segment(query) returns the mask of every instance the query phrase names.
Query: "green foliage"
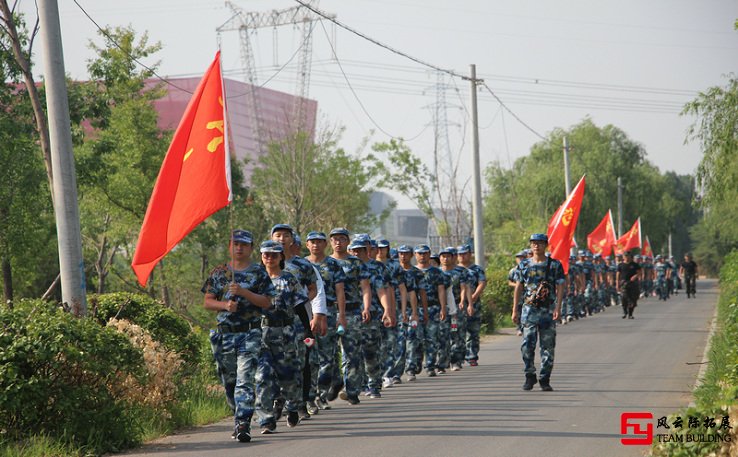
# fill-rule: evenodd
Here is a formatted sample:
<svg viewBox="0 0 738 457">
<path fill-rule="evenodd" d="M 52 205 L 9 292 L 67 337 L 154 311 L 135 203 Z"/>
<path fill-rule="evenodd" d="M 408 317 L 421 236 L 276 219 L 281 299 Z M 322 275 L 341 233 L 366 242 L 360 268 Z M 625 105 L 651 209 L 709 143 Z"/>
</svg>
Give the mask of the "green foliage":
<svg viewBox="0 0 738 457">
<path fill-rule="evenodd" d="M 40 301 L 22 301 L 12 310 L 0 308 L 0 428 L 8 439 L 15 440 L 30 434 L 46 434 L 67 443 L 92 447 L 96 453 L 118 449 L 136 444 L 137 426 L 129 408 L 113 397 L 108 386 L 116 380 L 127 375 L 141 375 L 142 354 L 132 346 L 126 337 L 89 319 L 81 319 Z"/>
<path fill-rule="evenodd" d="M 189 323 L 173 311 L 146 295 L 120 292 L 100 295 L 91 295 L 89 298 L 91 314 L 99 324 L 104 325 L 112 318 L 125 319 L 138 325 L 151 334 L 153 338 L 161 343 L 168 349 L 179 353 L 185 361 L 192 363 L 199 361 L 201 349 L 201 344 L 192 332 Z"/>
<path fill-rule="evenodd" d="M 483 322 L 487 323 L 488 329 L 493 330 L 509 323 L 509 318 L 512 310 L 513 290 L 508 284 L 508 274 L 514 263 L 510 256 L 502 255 L 494 255 L 488 257 L 488 261 L 486 269 L 487 285 L 483 294 L 482 302 L 487 305 L 488 313 L 483 314 Z"/>
<path fill-rule="evenodd" d="M 624 188 L 624 231 L 640 215 L 644 233 L 649 236 L 656 252 L 665 252 L 669 233 L 672 233 L 675 253 L 685 252 L 688 248 L 688 227 L 695 223 L 697 216 L 690 204 L 692 195 L 691 178 L 670 173 L 663 175 L 645 159 L 645 149 L 612 124 L 600 128 L 587 119 L 566 131 L 559 129 L 551 133 L 547 139 L 533 146 L 530 155 L 518 159 L 510 169 L 503 168 L 499 163 L 491 165 L 485 172 L 489 191 L 485 198 L 485 226 L 486 244 L 491 252 L 513 253 L 525 246 L 525 237 L 533 232 L 544 231 L 551 216 L 565 198 L 565 188 L 561 147 L 563 136 L 567 137 L 572 147 L 569 158 L 573 186 L 581 176 L 586 175 L 587 185 L 575 237 L 580 245 L 585 247 L 587 234 L 595 228 L 609 209 L 617 210 L 617 177 L 622 178 Z"/>
<path fill-rule="evenodd" d="M 738 251 L 734 251 L 726 256 L 720 272 L 720 283 L 721 291 L 718 306 L 718 317 L 719 327 L 710 340 L 709 363 L 701 384 L 694 392 L 696 407 L 682 410 L 671 416 L 679 416 L 683 418 L 688 416 L 721 418 L 730 414 L 731 422 L 735 422 L 737 416 L 735 412 L 738 408 Z M 699 457 L 716 452 L 721 448 L 721 442 L 705 443 L 655 443 L 653 447 L 653 456 Z M 738 437 L 732 430 L 702 429 L 701 433 L 713 435 L 719 433 L 732 433 L 731 439 L 733 443 Z M 682 434 L 690 431 L 686 429 Z"/>
<path fill-rule="evenodd" d="M 377 186 L 394 190 L 411 199 L 424 214 L 431 220 L 436 219 L 432 205 L 431 198 L 434 187 L 435 180 L 429 170 L 419 157 L 415 156 L 403 140 L 392 139 L 387 143 L 377 143 L 372 146 L 372 150 L 379 155 L 370 154 L 366 159 L 372 163 L 371 174 L 378 177 Z"/>
<path fill-rule="evenodd" d="M 738 175 L 738 79 L 731 74 L 725 87 L 712 87 L 698 95 L 696 99 L 686 105 L 682 114 L 695 116 L 697 119 L 688 131 L 687 141 L 698 141 L 702 150 L 703 156 L 697 171 L 697 179 L 699 187 L 702 191 L 698 203 L 704 211 L 704 218 L 692 233 L 696 241 L 695 254 L 697 261 L 711 272 L 715 272 L 720 268 L 723 256 L 727 253 L 738 248 L 738 227 L 734 221 L 734 216 L 738 210 Z"/>
<path fill-rule="evenodd" d="M 318 141 L 314 141 L 306 134 L 301 132 L 283 141 L 270 144 L 267 154 L 261 157 L 259 165 L 253 171 L 252 180 L 254 197 L 265 210 L 268 220 L 290 223 L 299 232 L 318 229 L 326 230 L 338 226 L 345 226 L 357 231 L 375 226 L 377 222 L 369 213 L 372 174 L 367 171 L 361 158 L 353 157 L 337 146 L 337 139 L 332 132 L 324 132 Z"/>
</svg>

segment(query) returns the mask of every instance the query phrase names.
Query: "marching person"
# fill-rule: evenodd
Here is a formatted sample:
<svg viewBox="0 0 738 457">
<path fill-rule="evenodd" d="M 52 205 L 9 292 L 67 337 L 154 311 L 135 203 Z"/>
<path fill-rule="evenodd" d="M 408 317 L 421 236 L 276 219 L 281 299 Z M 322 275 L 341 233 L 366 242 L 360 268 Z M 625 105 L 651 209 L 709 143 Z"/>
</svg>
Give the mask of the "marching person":
<svg viewBox="0 0 738 457">
<path fill-rule="evenodd" d="M 414 250 L 418 267 L 424 275 L 424 285 L 426 293 L 428 306 L 428 319 L 424 330 L 425 334 L 423 343 L 425 359 L 424 364 L 428 377 L 435 377 L 438 359 L 441 323 L 446 320 L 447 305 L 446 300 L 445 274 L 437 267 L 432 265 L 429 246 L 421 244 L 416 246 Z"/>
<path fill-rule="evenodd" d="M 467 243 L 458 248 L 458 260 L 460 265 L 468 270 L 472 279 L 469 284 L 471 295 L 468 299 L 470 304 L 467 308 L 466 329 L 466 361 L 471 366 L 477 366 L 480 340 L 481 320 L 481 297 L 487 285 L 487 279 L 483 268 L 472 262 L 471 246 Z"/>
<path fill-rule="evenodd" d="M 273 241 L 265 241 L 260 245 L 261 261 L 270 277 L 277 294 L 269 308 L 265 310 L 262 320 L 262 349 L 256 374 L 257 412 L 262 434 L 272 434 L 277 428 L 277 419 L 274 414 L 274 403 L 277 392 L 286 400 L 287 418 L 288 426 L 293 427 L 299 423 L 298 408 L 302 398 L 302 365 L 298 351 L 298 346 L 303 341 L 297 341 L 295 331 L 295 308 L 302 305 L 306 299 L 304 289 L 293 275 L 283 269 L 285 265 L 285 257 L 282 245 Z"/>
<path fill-rule="evenodd" d="M 262 310 L 269 309 L 276 294 L 274 286 L 264 267 L 259 264 L 252 264 L 250 258 L 253 248 L 252 234 L 245 230 L 233 230 L 229 246 L 232 260 L 229 264 L 215 269 L 210 275 L 201 290 L 205 294 L 204 307 L 209 310 L 217 311 L 217 330 L 210 331 L 210 341 L 219 376 L 224 387 L 227 402 L 234 413 L 235 430 L 232 436 L 240 442 L 251 442 L 250 423 L 254 412 L 255 400 L 255 376 L 262 343 Z"/>
<path fill-rule="evenodd" d="M 344 289 L 345 274 L 339 262 L 335 259 L 326 255 L 327 238 L 324 232 L 311 231 L 306 238 L 306 244 L 311 254 L 306 258 L 317 268 L 324 283 L 327 309 L 327 332 L 325 336 L 317 336 L 317 347 L 319 359 L 319 371 L 317 377 L 317 397 L 315 401 L 320 408 L 329 409 L 328 399 L 330 387 L 341 383 L 340 379 L 334 379 L 334 375 L 339 373 L 337 365 L 337 355 L 338 339 L 348 326 L 346 318 L 346 305 Z"/>
<path fill-rule="evenodd" d="M 618 265 L 617 275 L 616 279 L 618 291 L 621 295 L 621 299 L 623 308 L 623 319 L 628 318 L 633 319 L 633 312 L 637 304 L 638 299 L 640 295 L 640 284 L 643 280 L 643 270 L 639 264 L 635 262 L 630 252 L 624 252 L 624 261 Z"/>
<path fill-rule="evenodd" d="M 554 364 L 554 351 L 556 339 L 556 322 L 560 315 L 562 301 L 565 290 L 565 276 L 561 262 L 546 255 L 548 240 L 547 234 L 535 233 L 530 236 L 530 244 L 533 255 L 525 264 L 521 264 L 517 277 L 518 281 L 514 293 L 512 319 L 514 323 L 523 322 L 523 340 L 521 349 L 526 379 L 522 389 L 528 391 L 538 382 L 542 391 L 551 391 L 550 378 Z M 535 352 L 538 341 L 540 346 L 541 361 L 540 378 L 536 379 Z M 524 296 L 524 305 L 520 316 L 515 305 L 519 302 L 521 296 Z"/>
</svg>

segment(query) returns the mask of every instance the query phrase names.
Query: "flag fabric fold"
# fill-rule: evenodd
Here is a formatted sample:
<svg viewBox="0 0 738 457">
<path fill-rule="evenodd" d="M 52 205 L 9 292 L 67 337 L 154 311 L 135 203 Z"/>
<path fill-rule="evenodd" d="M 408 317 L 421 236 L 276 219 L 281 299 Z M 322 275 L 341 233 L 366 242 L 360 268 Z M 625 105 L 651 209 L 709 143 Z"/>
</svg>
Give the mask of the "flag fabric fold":
<svg viewBox="0 0 738 457">
<path fill-rule="evenodd" d="M 549 248 L 552 258 L 559 260 L 562 264 L 565 273 L 568 273 L 569 259 L 572 242 L 579 216 L 583 199 L 586 184 L 584 175 L 564 202 L 556 211 L 549 222 L 547 233 L 549 240 Z"/>
<path fill-rule="evenodd" d="M 616 243 L 616 254 L 622 254 L 625 252 L 634 248 L 639 248 L 642 246 L 641 233 L 641 228 L 640 217 L 634 223 L 630 230 L 618 239 Z"/>
<path fill-rule="evenodd" d="M 185 111 L 164 159 L 148 205 L 139 236 L 132 264 L 139 283 L 144 287 L 155 265 L 190 232 L 209 216 L 227 205 L 231 201 L 230 163 L 227 145 L 227 132 L 224 90 L 220 65 L 220 52 L 218 52 L 196 89 Z"/>
<path fill-rule="evenodd" d="M 648 236 L 646 236 L 641 249 L 641 255 L 651 257 L 653 257 L 653 252 L 650 241 Z"/>
<path fill-rule="evenodd" d="M 612 213 L 610 209 L 598 225 L 587 237 L 587 245 L 589 250 L 595 254 L 600 254 L 604 257 L 608 256 L 611 254 L 613 247 L 616 243 L 617 239 L 614 228 Z"/>
</svg>

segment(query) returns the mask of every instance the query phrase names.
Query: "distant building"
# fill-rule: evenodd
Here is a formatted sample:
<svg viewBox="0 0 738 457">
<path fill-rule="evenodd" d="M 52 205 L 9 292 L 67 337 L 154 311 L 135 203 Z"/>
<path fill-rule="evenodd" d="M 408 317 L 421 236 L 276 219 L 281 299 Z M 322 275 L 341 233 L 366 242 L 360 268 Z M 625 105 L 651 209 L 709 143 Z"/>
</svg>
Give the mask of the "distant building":
<svg viewBox="0 0 738 457">
<path fill-rule="evenodd" d="M 453 236 L 443 237 L 439 236 L 436 225 L 419 209 L 393 209 L 387 219 L 373 231 L 372 235 L 388 239 L 394 247 L 404 244 L 415 246 L 419 244 L 429 244 L 433 252 L 437 252 L 443 247 L 450 245 L 455 246 L 469 242 L 470 228 L 466 217 L 462 218 L 461 236 Z M 388 194 L 381 192 L 374 192 L 371 197 L 370 208 L 372 214 L 378 215 L 391 206 L 395 202 Z M 443 220 L 439 209 L 434 210 L 437 220 Z M 450 219 L 449 224 L 455 224 L 455 219 Z"/>
<path fill-rule="evenodd" d="M 268 143 L 286 138 L 294 133 L 294 123 L 290 121 L 298 97 L 287 93 L 258 87 L 255 93 L 260 114 L 259 123 L 261 127 L 261 135 L 257 134 L 256 123 L 251 113 L 249 83 L 224 78 L 228 118 L 231 134 L 231 149 L 240 163 L 248 157 L 249 163 L 244 169 L 247 181 L 249 180 L 253 169 Z M 167 79 L 172 83 L 164 86 L 167 94 L 153 103 L 159 114 L 158 127 L 164 130 L 175 130 L 193 93 L 200 81 L 199 77 Z M 305 114 L 305 130 L 313 137 L 317 113 L 317 101 L 308 99 L 303 101 L 303 110 Z M 147 80 L 147 85 L 152 86 L 161 82 L 156 79 Z"/>
</svg>

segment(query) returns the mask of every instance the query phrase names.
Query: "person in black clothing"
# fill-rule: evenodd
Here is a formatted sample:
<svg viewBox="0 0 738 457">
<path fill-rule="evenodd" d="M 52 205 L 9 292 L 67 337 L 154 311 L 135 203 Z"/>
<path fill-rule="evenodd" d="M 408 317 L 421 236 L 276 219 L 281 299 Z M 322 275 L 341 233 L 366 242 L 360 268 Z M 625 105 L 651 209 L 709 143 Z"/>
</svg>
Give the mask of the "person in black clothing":
<svg viewBox="0 0 738 457">
<path fill-rule="evenodd" d="M 618 293 L 622 294 L 623 319 L 628 318 L 633 319 L 633 310 L 637 305 L 637 301 L 640 294 L 640 289 L 639 284 L 643 277 L 643 271 L 638 263 L 634 262 L 631 252 L 624 253 L 624 261 L 618 265 L 616 279 Z"/>
<path fill-rule="evenodd" d="M 686 254 L 683 261 L 680 266 L 680 275 L 684 278 L 685 286 L 687 293 L 687 298 L 695 298 L 696 286 L 697 264 L 692 259 L 690 254 Z"/>
</svg>

